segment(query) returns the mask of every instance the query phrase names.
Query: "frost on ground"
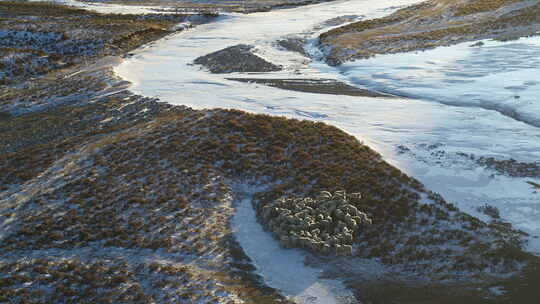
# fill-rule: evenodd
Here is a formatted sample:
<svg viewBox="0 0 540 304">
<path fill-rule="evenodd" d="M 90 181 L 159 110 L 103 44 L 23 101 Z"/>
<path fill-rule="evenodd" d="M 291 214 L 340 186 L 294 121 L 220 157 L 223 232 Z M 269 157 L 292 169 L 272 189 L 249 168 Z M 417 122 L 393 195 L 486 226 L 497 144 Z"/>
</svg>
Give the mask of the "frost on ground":
<svg viewBox="0 0 540 304">
<path fill-rule="evenodd" d="M 3 13 L 0 22 L 0 86 L 42 75 L 53 70 L 87 62 L 109 55 L 120 55 L 141 45 L 184 28 L 175 26 L 179 23 L 195 24 L 205 22 L 207 19 L 188 14 L 173 14 L 163 15 L 159 14 L 131 15 L 99 14 L 80 9 L 48 3 L 34 2 L 19 2 L 1 1 L 0 8 Z"/>
<path fill-rule="evenodd" d="M 374 55 L 405 52 L 433 48 L 444 45 L 452 45 L 460 42 L 491 38 L 506 39 L 535 35 L 540 27 L 540 3 L 536 1 L 508 0 L 457 0 L 453 1 L 443 0 L 429 0 L 418 4 L 403 8 L 390 15 L 380 18 L 364 20 L 333 29 L 320 36 L 320 47 L 325 53 L 329 64 L 337 65 L 350 60 L 361 58 L 368 58 Z"/>
<path fill-rule="evenodd" d="M 158 116 L 148 124 L 136 117 L 125 122 L 113 123 L 92 134 L 72 128 L 76 133 L 66 138 L 60 136 L 46 144 L 20 148 L 17 152 L 2 154 L 2 187 L 6 187 L 0 198 L 0 248 L 0 300 L 50 302 L 62 302 L 69 298 L 78 302 L 186 302 L 205 303 L 213 301 L 221 303 L 252 301 L 258 297 L 270 296 L 278 302 L 281 297 L 270 289 L 261 289 L 257 280 L 237 273 L 239 269 L 234 265 L 241 258 L 227 223 L 232 215 L 231 192 L 216 171 L 208 166 L 198 167 L 197 162 L 185 159 L 175 152 L 173 143 L 183 132 L 179 129 L 173 133 L 155 130 L 160 125 L 175 129 L 175 124 L 165 123 Z M 184 124 L 199 118 L 192 110 L 179 108 L 169 113 L 182 113 L 185 119 L 176 123 Z M 91 107 L 80 107 L 76 113 L 98 112 Z M 37 128 L 34 132 L 48 132 Z M 151 141 L 151 150 L 145 150 Z M 117 115 L 130 115 L 126 112 Z"/>
<path fill-rule="evenodd" d="M 536 254 L 540 254 L 540 247 L 538 217 L 540 213 L 538 202 L 538 186 L 540 182 L 540 176 L 538 172 L 538 162 L 521 162 L 514 159 L 504 159 L 500 155 L 488 156 L 477 156 L 481 151 L 475 151 L 462 147 L 457 149 L 440 143 L 438 144 L 420 144 L 402 145 L 397 148 L 397 158 L 401 161 L 414 160 L 416 164 L 409 171 L 420 179 L 429 188 L 442 194 L 446 199 L 456 203 L 458 207 L 467 212 L 486 221 L 506 221 L 511 223 L 516 227 L 530 234 L 528 245 L 528 250 Z"/>
<path fill-rule="evenodd" d="M 2 186 L 5 190 L 0 197 L 2 296 L 11 299 L 33 298 L 42 301 L 56 301 L 70 297 L 78 301 L 138 301 L 247 302 L 265 299 L 271 302 L 287 301 L 273 288 L 281 289 L 283 283 L 272 285 L 253 274 L 248 261 L 234 240 L 231 224 L 234 211 L 233 201 L 242 199 L 233 186 L 239 182 L 263 189 L 252 195 L 256 210 L 280 197 L 313 195 L 325 189 L 361 192 L 364 198 L 356 207 L 373 218 L 373 224 L 360 233 L 353 255 L 362 258 L 379 259 L 381 263 L 400 269 L 409 276 L 437 280 L 485 280 L 506 278 L 518 272 L 527 264 L 520 232 L 508 227 L 484 222 L 465 214 L 382 160 L 378 154 L 349 135 L 325 124 L 225 110 L 196 111 L 183 107 L 158 106 L 153 116 L 129 120 L 120 119 L 96 132 L 76 131 L 73 136 L 57 135 L 44 144 L 24 146 L 0 156 Z M 324 275 L 336 278 L 338 282 L 315 279 L 320 271 L 314 270 L 308 273 L 313 283 L 294 297 L 332 297 L 342 275 L 362 280 L 373 276 L 364 269 L 335 273 L 336 266 L 323 267 Z M 245 249 L 266 279 L 269 263 L 260 260 Z M 122 112 L 133 104 L 133 100 L 122 98 L 116 116 L 129 115 L 130 111 Z M 92 105 L 71 108 L 82 115 L 96 111 Z M 313 255 L 313 265 L 325 265 L 324 258 Z M 36 128 L 33 133 L 46 134 L 49 129 Z M 20 122 L 24 116 L 8 119 L 7 123 Z M 68 121 L 76 116 L 68 116 L 66 126 L 75 129 Z M 150 102 L 134 104 L 147 108 Z M 327 264 L 336 262 L 330 257 Z M 50 115 L 45 112 L 34 115 Z"/>
<path fill-rule="evenodd" d="M 516 293 L 505 285 L 507 281 L 535 270 L 535 260 L 522 250 L 525 244 L 523 233 L 500 221 L 485 221 L 466 214 L 383 160 L 380 155 L 341 130 L 322 123 L 251 114 L 235 110 L 195 110 L 182 106 L 170 106 L 126 92 L 122 82 L 111 76 L 109 70 L 96 68 L 64 76 L 60 85 L 50 85 L 57 79 L 42 78 L 31 86 L 12 87 L 2 92 L 8 100 L 2 107 L 11 113 L 0 115 L 0 129 L 4 129 L 0 151 L 0 301 L 29 302 L 101 302 L 286 303 L 292 300 L 323 303 L 349 301 L 358 294 L 342 289 L 363 282 L 389 279 L 406 282 L 451 284 L 460 282 L 492 285 L 492 279 L 512 296 Z M 362 198 L 353 206 L 372 219 L 372 224 L 362 229 L 355 241 L 351 257 L 321 256 L 313 252 L 282 249 L 254 220 L 262 221 L 261 209 L 281 198 L 314 196 L 323 191 L 344 190 L 348 193 L 361 192 Z M 52 103 L 61 93 L 71 97 L 70 102 Z M 236 187 L 240 184 L 248 187 L 253 210 L 244 192 Z M 283 268 L 275 256 L 283 256 L 291 268 Z M 78 92 L 94 79 L 96 83 L 88 92 Z M 299 276 L 291 284 L 291 269 Z M 25 105 L 33 111 L 17 111 Z M 253 240 L 265 242 L 259 248 Z"/>
</svg>

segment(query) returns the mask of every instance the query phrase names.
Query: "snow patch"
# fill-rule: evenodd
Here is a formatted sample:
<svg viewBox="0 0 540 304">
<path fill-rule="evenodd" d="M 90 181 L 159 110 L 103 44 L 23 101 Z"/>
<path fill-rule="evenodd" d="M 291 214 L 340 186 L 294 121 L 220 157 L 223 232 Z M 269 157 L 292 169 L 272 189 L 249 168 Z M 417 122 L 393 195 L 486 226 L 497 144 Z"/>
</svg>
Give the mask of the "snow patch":
<svg viewBox="0 0 540 304">
<path fill-rule="evenodd" d="M 252 206 L 250 198 L 243 198 L 236 207 L 236 212 L 233 218 L 233 227 L 238 241 L 246 253 L 252 260 L 259 274 L 263 276 L 266 284 L 281 291 L 284 295 L 289 297 L 298 303 L 307 304 L 333 304 L 356 303 L 353 293 L 346 289 L 340 281 L 320 278 L 323 270 L 305 265 L 305 253 L 297 249 L 282 249 L 277 241 L 273 239 L 270 233 L 264 231 L 261 225 L 257 222 L 255 211 Z"/>
</svg>

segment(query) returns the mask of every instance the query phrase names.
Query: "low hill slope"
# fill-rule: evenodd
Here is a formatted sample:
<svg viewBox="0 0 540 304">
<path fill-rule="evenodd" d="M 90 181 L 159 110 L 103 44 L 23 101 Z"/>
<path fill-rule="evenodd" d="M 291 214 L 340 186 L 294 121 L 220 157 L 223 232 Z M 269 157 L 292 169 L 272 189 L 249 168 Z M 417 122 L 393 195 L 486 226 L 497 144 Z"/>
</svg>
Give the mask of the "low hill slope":
<svg viewBox="0 0 540 304">
<path fill-rule="evenodd" d="M 230 226 L 235 200 L 240 196 L 235 185 L 241 184 L 263 189 L 254 195 L 255 207 L 259 209 L 280 197 L 315 195 L 322 190 L 361 192 L 364 198 L 354 204 L 374 222 L 359 233 L 353 256 L 380 259 L 384 263 L 398 267 L 415 276 L 432 280 L 474 280 L 487 282 L 518 274 L 530 258 L 520 249 L 523 244 L 522 234 L 500 221 L 486 223 L 461 212 L 438 196 L 424 189 L 421 184 L 383 161 L 379 154 L 338 129 L 324 124 L 227 110 L 196 111 L 182 107 L 153 111 L 154 116 L 104 126 L 97 132 L 86 133 L 24 148 L 0 156 L 0 180 L 3 191 L 0 195 L 0 299 L 33 299 L 46 302 L 61 302 L 68 297 L 78 302 L 183 302 L 247 302 L 264 300 L 270 303 L 283 301 L 279 294 L 263 285 L 251 272 L 253 268 L 235 243 Z M 64 107 L 81 115 L 88 111 L 96 111 L 95 106 Z M 69 127 L 69 119 L 78 119 L 67 114 L 62 123 Z M 48 131 L 37 127 L 34 133 Z"/>
<path fill-rule="evenodd" d="M 352 23 L 329 31 L 320 36 L 320 47 L 326 52 L 328 64 L 336 65 L 349 60 L 360 58 L 366 58 L 378 54 L 405 52 L 453 44 L 466 41 L 490 38 L 501 39 L 508 39 L 536 34 L 540 29 L 540 0 L 428 0 L 419 4 L 401 9 L 386 17 Z"/>
<path fill-rule="evenodd" d="M 195 24 L 207 21 L 216 15 L 201 13 L 197 16 L 192 13 L 162 15 L 158 14 L 135 15 L 103 14 L 47 2 L 3 1 L 0 4 L 0 87 L 13 84 L 57 70 L 78 64 L 90 62 L 103 57 L 122 55 L 140 46 Z M 183 23 L 185 27 L 179 27 L 178 23 Z"/>
</svg>

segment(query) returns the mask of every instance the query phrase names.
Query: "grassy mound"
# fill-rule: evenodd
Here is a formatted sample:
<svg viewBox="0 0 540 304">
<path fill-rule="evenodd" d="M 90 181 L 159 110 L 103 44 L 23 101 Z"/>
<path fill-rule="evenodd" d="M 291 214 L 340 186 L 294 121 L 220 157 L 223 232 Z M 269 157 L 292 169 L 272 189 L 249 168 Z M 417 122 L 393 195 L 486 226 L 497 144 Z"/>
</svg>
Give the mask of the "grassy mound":
<svg viewBox="0 0 540 304">
<path fill-rule="evenodd" d="M 36 77 L 58 69 L 94 60 L 106 56 L 121 55 L 142 45 L 169 34 L 177 30 L 173 25 L 189 20 L 189 14 L 162 15 L 130 15 L 100 14 L 89 11 L 51 3 L 16 1 L 1 1 L 0 6 L 1 15 L 0 22 L 0 85 L 6 85 Z M 215 16 L 210 14 L 203 14 L 209 18 Z"/>
<path fill-rule="evenodd" d="M 540 26 L 540 4 L 535 1 L 507 0 L 492 1 L 484 0 L 430 0 L 422 3 L 401 9 L 390 15 L 382 18 L 360 21 L 337 28 L 324 33 L 320 37 L 320 47 L 326 51 L 328 63 L 337 65 L 345 61 L 357 58 L 367 58 L 379 54 L 406 52 L 454 44 L 467 41 L 491 38 L 500 39 L 506 39 L 527 36 L 536 34 Z"/>
<path fill-rule="evenodd" d="M 254 202 L 260 221 L 264 222 L 264 209 L 281 197 L 291 209 L 302 209 L 302 200 L 286 199 L 318 195 L 322 190 L 360 192 L 363 196 L 350 202 L 374 222 L 358 231 L 343 250 L 356 257 L 378 258 L 385 263 L 395 265 L 418 275 L 435 279 L 485 279 L 486 271 L 496 278 L 518 272 L 527 260 L 520 248 L 522 244 L 521 234 L 502 222 L 486 223 L 462 213 L 435 194 L 425 190 L 422 185 L 382 160 L 380 155 L 351 136 L 334 127 L 319 123 L 253 114 L 232 110 L 195 111 L 190 109 L 156 104 L 152 101 L 139 101 L 119 93 L 97 105 L 62 107 L 44 112 L 8 118 L 2 122 L 17 132 L 27 132 L 23 125 L 36 125 L 30 136 L 36 139 L 0 156 L 0 180 L 3 191 L 0 195 L 0 267 L 4 273 L 0 295 L 10 299 L 34 298 L 44 302 L 70 297 L 82 302 L 120 301 L 135 302 L 140 299 L 151 301 L 227 301 L 235 299 L 273 303 L 283 301 L 276 291 L 267 288 L 251 272 L 253 268 L 232 239 L 229 223 L 234 209 L 232 203 L 236 196 L 233 184 L 239 182 L 268 189 L 255 194 Z M 32 123 L 59 114 L 63 119 L 41 126 Z M 97 287 L 104 291 L 93 294 L 84 292 Z M 330 218 L 348 218 L 335 211 Z M 101 126 L 89 133 L 84 126 Z M 65 132 L 56 132 L 58 125 L 65 125 Z M 356 212 L 346 205 L 343 209 L 352 215 Z M 146 116 L 131 116 L 141 112 L 150 114 Z M 45 136 L 47 142 L 38 141 Z M 342 226 L 341 236 L 346 237 Z"/>
</svg>

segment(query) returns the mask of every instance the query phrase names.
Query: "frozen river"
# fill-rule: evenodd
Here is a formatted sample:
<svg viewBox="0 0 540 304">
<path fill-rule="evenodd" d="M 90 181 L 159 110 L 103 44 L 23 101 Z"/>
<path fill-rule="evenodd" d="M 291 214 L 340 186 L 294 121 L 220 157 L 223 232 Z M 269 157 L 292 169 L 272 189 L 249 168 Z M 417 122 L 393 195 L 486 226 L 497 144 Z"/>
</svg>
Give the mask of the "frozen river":
<svg viewBox="0 0 540 304">
<path fill-rule="evenodd" d="M 340 1 L 290 9 L 246 15 L 223 15 L 219 20 L 167 38 L 139 51 L 116 68 L 117 74 L 133 83 L 132 90 L 143 95 L 156 97 L 173 104 L 185 104 L 199 109 L 220 107 L 241 109 L 252 112 L 323 121 L 343 129 L 381 152 L 386 159 L 459 206 L 465 211 L 477 215 L 476 208 L 487 203 L 499 208 L 504 218 L 535 236 L 540 235 L 540 195 L 528 181 L 540 183 L 538 178 L 511 178 L 480 166 L 463 154 L 531 162 L 540 160 L 540 130 L 537 126 L 540 112 L 538 73 L 540 69 L 540 38 L 528 38 L 507 42 L 485 41 L 483 46 L 470 47 L 471 43 L 411 54 L 386 55 L 345 64 L 337 68 L 276 47 L 275 41 L 283 38 L 298 37 L 307 38 L 309 51 L 317 56 L 314 44 L 319 33 L 331 27 L 326 21 L 336 17 L 353 14 L 360 18 L 372 18 L 388 14 L 400 7 L 419 1 L 376 1 Z M 247 77 L 243 74 L 213 75 L 191 63 L 195 58 L 240 43 L 255 45 L 260 56 L 285 67 L 285 71 L 248 76 L 268 78 L 330 78 L 413 97 L 409 99 L 392 99 L 327 95 L 287 91 L 260 85 L 228 81 L 225 77 Z M 540 253 L 540 241 L 532 237 L 529 250 Z"/>
<path fill-rule="evenodd" d="M 439 193 L 465 211 L 485 219 L 475 208 L 487 204 L 498 207 L 503 218 L 531 234 L 529 250 L 540 255 L 540 194 L 532 183 L 540 183 L 538 178 L 509 177 L 479 165 L 474 159 L 489 157 L 526 162 L 540 161 L 540 87 L 540 38 L 529 38 L 505 42 L 484 41 L 483 45 L 473 47 L 468 43 L 417 53 L 379 56 L 371 59 L 347 63 L 339 67 L 330 67 L 318 60 L 310 60 L 298 54 L 279 49 L 275 43 L 279 39 L 297 37 L 308 39 L 307 49 L 316 59 L 319 54 L 314 46 L 318 34 L 334 26 L 326 21 L 335 17 L 355 15 L 355 19 L 380 17 L 419 0 L 349 0 L 247 15 L 225 14 L 216 21 L 166 38 L 139 50 L 115 68 L 116 74 L 133 83 L 131 90 L 141 95 L 157 97 L 168 103 L 188 105 L 195 108 L 232 108 L 260 113 L 321 121 L 339 127 L 380 152 L 389 162 L 423 182 L 430 189 Z M 328 78 L 411 97 L 398 99 L 338 96 L 288 91 L 256 84 L 234 82 L 226 79 L 230 77 L 246 77 L 246 74 L 213 75 L 191 63 L 195 58 L 240 43 L 255 45 L 260 56 L 285 67 L 282 72 L 252 74 L 248 77 L 275 78 Z M 261 255 L 259 265 L 269 263 Z M 256 262 L 258 252 L 249 254 Z M 260 229 L 252 225 L 244 229 Z"/>
</svg>

